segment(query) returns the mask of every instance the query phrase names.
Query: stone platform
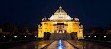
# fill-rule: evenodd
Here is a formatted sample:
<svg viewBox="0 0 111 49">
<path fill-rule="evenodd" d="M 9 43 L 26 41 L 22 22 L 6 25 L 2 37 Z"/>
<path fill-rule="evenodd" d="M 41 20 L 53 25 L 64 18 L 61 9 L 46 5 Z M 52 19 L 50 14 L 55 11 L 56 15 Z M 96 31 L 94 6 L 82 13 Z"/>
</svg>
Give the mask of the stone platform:
<svg viewBox="0 0 111 49">
<path fill-rule="evenodd" d="M 62 40 L 71 39 L 71 37 L 69 33 L 52 33 L 50 37 L 50 39 L 57 40 Z"/>
</svg>

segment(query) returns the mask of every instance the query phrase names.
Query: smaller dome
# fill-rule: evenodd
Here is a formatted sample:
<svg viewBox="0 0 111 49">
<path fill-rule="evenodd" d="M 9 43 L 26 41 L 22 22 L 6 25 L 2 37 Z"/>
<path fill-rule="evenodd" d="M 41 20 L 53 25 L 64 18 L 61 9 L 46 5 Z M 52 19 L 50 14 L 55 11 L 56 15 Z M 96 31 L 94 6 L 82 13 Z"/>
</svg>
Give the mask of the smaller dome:
<svg viewBox="0 0 111 49">
<path fill-rule="evenodd" d="M 71 18 L 68 14 L 66 18 L 67 20 L 71 20 Z"/>
<path fill-rule="evenodd" d="M 79 21 L 79 19 L 78 18 L 74 18 L 75 21 Z"/>
<path fill-rule="evenodd" d="M 54 15 L 53 14 L 50 18 L 50 20 L 53 20 L 54 19 Z"/>
</svg>

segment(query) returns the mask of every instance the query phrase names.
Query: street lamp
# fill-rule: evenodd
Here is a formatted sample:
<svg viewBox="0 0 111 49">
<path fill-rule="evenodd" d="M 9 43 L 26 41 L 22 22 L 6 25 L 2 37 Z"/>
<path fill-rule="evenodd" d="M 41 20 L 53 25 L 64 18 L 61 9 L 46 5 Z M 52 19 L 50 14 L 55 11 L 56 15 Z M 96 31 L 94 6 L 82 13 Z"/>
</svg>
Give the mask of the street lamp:
<svg viewBox="0 0 111 49">
<path fill-rule="evenodd" d="M 95 35 L 94 37 L 96 37 Z"/>
<path fill-rule="evenodd" d="M 86 37 L 85 35 L 84 37 Z"/>
<path fill-rule="evenodd" d="M 14 38 L 17 38 L 17 36 L 14 36 Z"/>
<path fill-rule="evenodd" d="M 103 37 L 106 38 L 106 36 Z"/>
<path fill-rule="evenodd" d="M 35 37 L 37 37 L 36 35 Z"/>
<path fill-rule="evenodd" d="M 26 37 L 28 36 L 23 36 Z"/>
<path fill-rule="evenodd" d="M 7 36 L 2 36 L 5 37 Z"/>
<path fill-rule="evenodd" d="M 90 37 L 89 35 L 88 37 Z"/>
</svg>

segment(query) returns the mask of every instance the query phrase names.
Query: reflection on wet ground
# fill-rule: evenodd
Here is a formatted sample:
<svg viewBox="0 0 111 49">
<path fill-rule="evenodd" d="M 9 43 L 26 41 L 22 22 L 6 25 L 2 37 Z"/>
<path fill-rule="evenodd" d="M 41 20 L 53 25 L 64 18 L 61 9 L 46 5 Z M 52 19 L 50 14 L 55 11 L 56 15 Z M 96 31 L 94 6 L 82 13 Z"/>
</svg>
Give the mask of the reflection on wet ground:
<svg viewBox="0 0 111 49">
<path fill-rule="evenodd" d="M 34 41 L 34 42 L 29 42 L 30 43 L 24 44 L 24 45 L 16 46 L 17 47 L 9 48 L 9 49 L 40 49 L 47 45 L 48 44 L 52 42 L 53 42 L 52 44 L 46 47 L 46 49 L 74 49 L 74 47 L 71 45 L 68 42 L 72 43 L 74 46 L 78 47 L 79 49 L 111 49 L 111 48 L 108 48 L 108 47 L 104 47 L 95 43 L 97 43 L 87 42 L 87 41 L 78 41 L 78 40 L 67 40 L 66 42 L 65 40 L 56 40 L 55 42 L 54 40 L 42 40 L 42 41 Z M 53 41 L 54 41 L 54 42 Z M 67 41 L 68 41 L 68 42 Z"/>
<path fill-rule="evenodd" d="M 8 49 L 40 49 L 50 43 L 54 41 L 55 40 L 43 40 L 41 41 L 36 41 L 28 43 L 24 45 L 18 46 L 11 48 Z"/>
<path fill-rule="evenodd" d="M 72 40 L 68 40 L 68 41 L 80 49 L 111 49 L 111 48 L 106 47 L 99 45 L 96 43 L 85 41 Z"/>
<path fill-rule="evenodd" d="M 74 49 L 74 47 L 68 43 L 69 42 L 62 40 L 57 41 L 59 40 L 55 41 L 45 49 Z"/>
</svg>

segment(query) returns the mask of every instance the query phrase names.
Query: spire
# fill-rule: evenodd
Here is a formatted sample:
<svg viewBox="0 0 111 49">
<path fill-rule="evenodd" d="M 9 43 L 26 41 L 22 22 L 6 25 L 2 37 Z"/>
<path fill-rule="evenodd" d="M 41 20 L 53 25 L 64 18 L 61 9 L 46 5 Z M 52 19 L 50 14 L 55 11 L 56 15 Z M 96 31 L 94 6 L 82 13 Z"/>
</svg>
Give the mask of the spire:
<svg viewBox="0 0 111 49">
<path fill-rule="evenodd" d="M 62 9 L 61 5 L 59 8 L 60 11 L 59 11 L 61 14 Z"/>
<path fill-rule="evenodd" d="M 59 8 L 60 9 L 62 9 L 61 5 Z"/>
<path fill-rule="evenodd" d="M 57 14 L 62 13 L 63 14 L 67 14 L 62 8 L 60 5 L 59 9 L 54 13 Z"/>
</svg>

